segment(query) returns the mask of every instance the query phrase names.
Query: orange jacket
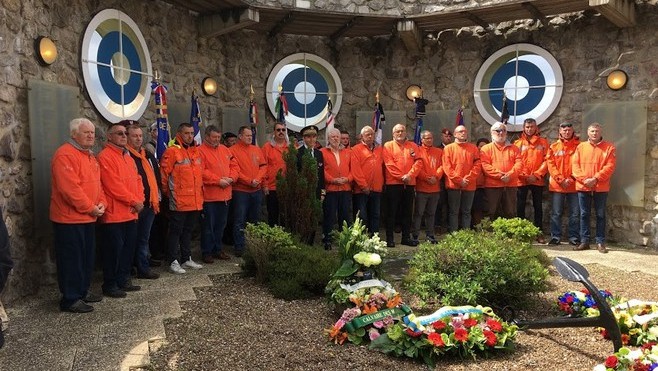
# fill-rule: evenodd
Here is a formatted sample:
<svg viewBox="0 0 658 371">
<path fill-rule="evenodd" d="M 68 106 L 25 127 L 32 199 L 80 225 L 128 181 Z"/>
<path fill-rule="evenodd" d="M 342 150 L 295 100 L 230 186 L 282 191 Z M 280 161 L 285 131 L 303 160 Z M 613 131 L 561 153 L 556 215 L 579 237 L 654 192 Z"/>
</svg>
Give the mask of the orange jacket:
<svg viewBox="0 0 658 371">
<path fill-rule="evenodd" d="M 514 142 L 515 146 L 519 147 L 521 153 L 522 169 L 519 175 L 519 186 L 530 185 L 544 186 L 544 176 L 547 172 L 547 166 L 545 160 L 546 155 L 549 145 L 547 140 L 536 134 L 528 138 L 524 132 L 520 138 Z M 532 182 L 528 182 L 527 178 L 529 175 L 533 175 L 537 178 Z"/>
<path fill-rule="evenodd" d="M 252 193 L 259 190 L 265 186 L 264 182 L 267 171 L 267 164 L 265 158 L 261 149 L 256 146 L 239 141 L 229 149 L 235 157 L 239 166 L 239 174 L 237 182 L 234 183 L 232 190 Z M 255 189 L 252 185 L 252 180 L 258 180 L 261 185 Z"/>
<path fill-rule="evenodd" d="M 277 174 L 281 171 L 283 176 L 285 173 L 285 163 L 283 156 L 288 150 L 288 144 L 285 142 L 283 146 L 279 146 L 271 141 L 269 141 L 264 145 L 262 149 L 267 165 L 267 170 L 265 180 L 265 187 L 270 190 L 275 191 L 276 189 L 276 180 Z"/>
<path fill-rule="evenodd" d="M 347 149 L 342 149 L 338 152 L 340 160 L 340 164 L 338 164 L 337 159 L 331 148 L 325 147 L 320 150 L 322 153 L 324 161 L 324 169 L 325 187 L 327 192 L 350 191 L 351 189 L 351 183 L 353 180 L 353 175 L 351 169 L 351 156 L 352 158 L 351 150 Z M 346 177 L 348 182 L 341 184 L 334 184 L 334 179 L 342 177 Z"/>
<path fill-rule="evenodd" d="M 202 161 L 202 166 L 203 196 L 204 202 L 227 201 L 232 198 L 232 186 L 229 185 L 223 189 L 220 185 L 220 180 L 225 177 L 230 178 L 234 181 L 238 179 L 239 167 L 233 155 L 227 147 L 221 144 L 216 147 L 213 147 L 205 142 L 199 147 L 199 151 Z"/>
<path fill-rule="evenodd" d="M 502 146 L 495 143 L 490 143 L 485 145 L 481 148 L 480 157 L 483 172 L 485 173 L 485 188 L 493 188 L 514 187 L 518 187 L 518 175 L 521 171 L 522 167 L 520 152 L 519 148 L 511 144 L 506 143 Z M 510 175 L 510 180 L 506 183 L 501 180 L 502 175 Z"/>
<path fill-rule="evenodd" d="M 375 146 L 371 151 L 363 142 L 351 147 L 352 153 L 352 172 L 354 179 L 353 193 L 363 193 L 364 188 L 374 192 L 382 192 L 384 181 L 384 172 L 382 150 L 382 146 Z"/>
<path fill-rule="evenodd" d="M 138 214 L 132 209 L 135 205 L 144 203 L 144 190 L 142 180 L 139 174 L 135 163 L 127 149 L 119 147 L 111 143 L 107 143 L 102 151 L 98 154 L 98 159 L 101 169 L 101 183 L 108 202 L 106 211 L 100 219 L 101 223 L 119 223 L 138 219 Z"/>
<path fill-rule="evenodd" d="M 481 174 L 480 151 L 476 145 L 468 142 L 462 143 L 454 142 L 446 146 L 443 152 L 443 168 L 445 175 L 446 188 L 467 191 L 475 191 L 478 181 L 479 175 Z M 464 179 L 469 183 L 463 188 L 461 184 Z M 480 179 L 483 183 L 484 178 Z"/>
<path fill-rule="evenodd" d="M 414 142 L 408 140 L 401 144 L 392 140 L 385 143 L 383 150 L 383 157 L 385 168 L 385 184 L 390 185 L 403 185 L 402 176 L 406 175 L 410 175 L 409 185 L 416 185 L 416 177 L 420 171 L 423 165 L 418 147 Z"/>
<path fill-rule="evenodd" d="M 608 192 L 610 188 L 610 179 L 616 167 L 616 151 L 615 146 L 611 143 L 603 140 L 596 144 L 586 141 L 579 144 L 572 158 L 572 168 L 573 174 L 576 179 L 576 190 L 581 191 Z M 586 178 L 596 178 L 597 182 L 594 187 L 590 188 L 583 183 Z"/>
<path fill-rule="evenodd" d="M 99 203 L 107 204 L 102 188 L 99 164 L 91 151 L 78 148 L 70 143 L 65 143 L 57 149 L 52 158 L 51 167 L 52 180 L 51 185 L 51 198 L 49 214 L 50 220 L 57 223 L 70 224 L 93 223 L 98 219 L 89 214 Z"/>
<path fill-rule="evenodd" d="M 416 191 L 426 193 L 435 193 L 440 191 L 440 180 L 444 173 L 444 170 L 442 164 L 443 152 L 442 148 L 434 147 L 419 146 L 419 152 L 421 159 L 423 165 L 416 178 Z M 435 177 L 435 183 L 431 184 L 427 181 L 431 177 Z"/>
<path fill-rule="evenodd" d="M 202 210 L 203 206 L 203 195 L 202 191 L 203 183 L 202 176 L 203 168 L 201 156 L 198 147 L 193 143 L 189 146 L 180 144 L 184 142 L 178 135 L 173 145 L 167 148 L 163 154 L 160 164 L 162 188 L 163 194 L 169 197 L 169 209 L 175 211 L 195 211 Z"/>
<path fill-rule="evenodd" d="M 578 137 L 574 136 L 569 140 L 565 140 L 559 139 L 550 146 L 546 156 L 546 162 L 550 178 L 549 181 L 549 191 L 563 193 L 576 193 L 576 187 L 575 179 L 572 172 L 572 157 L 579 143 Z M 570 178 L 574 180 L 569 187 L 563 188 L 561 184 L 566 178 Z"/>
</svg>

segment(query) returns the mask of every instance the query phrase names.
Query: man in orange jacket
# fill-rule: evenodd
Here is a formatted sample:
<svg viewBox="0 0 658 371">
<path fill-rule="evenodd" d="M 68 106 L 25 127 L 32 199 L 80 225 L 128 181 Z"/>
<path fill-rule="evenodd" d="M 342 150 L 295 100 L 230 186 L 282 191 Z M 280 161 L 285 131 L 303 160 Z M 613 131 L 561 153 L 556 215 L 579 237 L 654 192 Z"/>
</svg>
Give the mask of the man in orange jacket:
<svg viewBox="0 0 658 371">
<path fill-rule="evenodd" d="M 217 126 L 211 125 L 206 127 L 203 143 L 199 148 L 203 166 L 203 194 L 204 198 L 202 220 L 201 250 L 204 262 L 210 264 L 214 262 L 213 258 L 224 260 L 230 259 L 229 255 L 222 250 L 222 240 L 228 216 L 229 205 L 232 197 L 232 183 L 238 178 L 239 168 L 233 155 L 228 148 L 220 144 L 221 134 Z"/>
<path fill-rule="evenodd" d="M 483 171 L 485 175 L 485 195 L 488 202 L 486 216 L 492 219 L 496 216 L 497 209 L 501 208 L 501 216 L 507 218 L 513 218 L 516 214 L 516 208 L 518 181 L 518 176 L 521 172 L 522 166 L 519 148 L 507 142 L 507 130 L 505 124 L 498 122 L 491 126 L 492 143 L 487 144 L 481 148 L 480 157 Z"/>
<path fill-rule="evenodd" d="M 519 175 L 519 186 L 517 194 L 517 216 L 526 219 L 526 201 L 528 193 L 531 193 L 534 212 L 534 219 L 533 224 L 541 230 L 543 229 L 543 210 L 542 205 L 544 185 L 545 181 L 544 177 L 547 172 L 547 167 L 545 161 L 546 154 L 549 146 L 547 140 L 539 136 L 539 129 L 536 120 L 532 118 L 528 118 L 524 120 L 523 132 L 520 137 L 514 144 L 520 149 L 521 155 L 522 169 Z M 545 243 L 544 237 L 540 235 L 537 239 L 537 243 Z"/>
<path fill-rule="evenodd" d="M 341 133 L 339 129 L 333 128 L 328 130 L 328 141 L 327 146 L 321 149 L 322 154 L 324 161 L 324 181 L 326 188 L 326 195 L 323 204 L 323 242 L 325 250 L 331 250 L 331 238 L 330 233 L 337 218 L 340 229 L 344 222 L 351 224 L 352 222 L 349 209 L 351 201 L 351 183 L 353 179 L 351 167 L 351 150 L 341 146 Z"/>
<path fill-rule="evenodd" d="M 478 147 L 468 141 L 468 131 L 465 126 L 459 125 L 454 130 L 455 142 L 446 146 L 443 152 L 443 168 L 446 178 L 445 183 L 448 195 L 449 211 L 449 231 L 453 232 L 459 229 L 459 214 L 461 211 L 462 221 L 461 225 L 462 229 L 469 229 L 471 226 L 471 211 L 477 185 L 477 178 L 481 171 L 480 154 Z"/>
<path fill-rule="evenodd" d="M 435 214 L 440 195 L 440 182 L 444 173 L 442 165 L 443 149 L 433 146 L 433 135 L 429 130 L 425 130 L 420 133 L 421 139 L 421 145 L 419 148 L 419 154 L 423 165 L 416 178 L 416 189 L 413 218 L 412 233 L 413 241 L 418 244 L 419 232 L 423 218 L 426 226 L 426 240 L 431 243 L 436 244 L 437 242 L 434 235 L 434 226 Z"/>
<path fill-rule="evenodd" d="M 549 191 L 552 192 L 551 231 L 551 237 L 549 241 L 549 245 L 559 245 L 562 234 L 562 224 L 561 220 L 565 199 L 569 207 L 568 220 L 568 235 L 569 243 L 575 246 L 580 245 L 580 236 L 579 221 L 580 211 L 579 207 L 575 181 L 572 171 L 572 157 L 579 143 L 579 139 L 574 133 L 572 124 L 568 122 L 562 122 L 559 127 L 559 137 L 557 141 L 550 145 L 546 157 L 546 163 L 550 177 L 549 182 Z"/>
<path fill-rule="evenodd" d="M 601 125 L 597 123 L 593 123 L 587 128 L 588 140 L 579 144 L 572 159 L 572 169 L 576 182 L 580 211 L 580 245 L 573 249 L 577 251 L 589 249 L 590 231 L 590 217 L 591 207 L 593 201 L 596 215 L 596 234 L 595 239 L 599 253 L 608 253 L 605 246 L 606 210 L 606 201 L 610 186 L 610 181 L 616 166 L 616 149 L 612 142 L 603 141 Z"/>
<path fill-rule="evenodd" d="M 268 223 L 270 226 L 279 225 L 279 204 L 276 189 L 277 174 L 285 175 L 285 164 L 283 156 L 288 150 L 289 144 L 285 124 L 278 122 L 274 124 L 274 131 L 271 140 L 264 144 L 262 150 L 266 160 L 267 166 L 267 171 L 265 181 L 264 190 L 266 197 L 266 203 L 268 218 Z"/>
<path fill-rule="evenodd" d="M 361 142 L 352 147 L 352 171 L 354 179 L 353 194 L 355 209 L 359 211 L 359 216 L 367 227 L 370 234 L 378 233 L 380 226 L 381 193 L 383 189 L 384 182 L 382 148 L 375 143 L 375 134 L 374 129 L 370 126 L 365 126 L 361 131 Z"/>
<path fill-rule="evenodd" d="M 137 223 L 138 215 L 144 207 L 144 191 L 141 178 L 136 166 L 127 149 L 127 130 L 125 125 L 120 123 L 111 125 L 107 130 L 108 142 L 97 157 L 101 167 L 101 181 L 108 204 L 107 210 L 100 219 L 102 238 L 103 294 L 110 297 L 117 298 L 125 297 L 127 291 L 139 291 L 140 287 L 132 284 L 130 276 L 137 242 Z"/>
<path fill-rule="evenodd" d="M 169 228 L 167 238 L 169 268 L 172 273 L 179 274 L 187 273 L 184 268 L 199 269 L 203 266 L 193 261 L 191 257 L 191 241 L 193 228 L 199 217 L 200 211 L 203 207 L 202 159 L 194 139 L 194 127 L 188 123 L 181 123 L 178 127 L 174 144 L 167 148 L 163 154 L 160 164 L 162 188 L 163 193 L 169 200 Z"/>
<path fill-rule="evenodd" d="M 101 184 L 100 167 L 91 149 L 95 141 L 95 125 L 87 119 L 77 118 L 70 122 L 70 141 L 59 147 L 53 156 L 51 164 L 52 179 L 51 184 L 50 219 L 53 223 L 54 231 L 54 243 L 57 267 L 57 280 L 62 297 L 59 304 L 60 310 L 78 313 L 90 312 L 95 308 L 87 303 L 102 301 L 102 297 L 89 291 L 95 260 L 96 243 L 95 238 L 96 219 L 105 213 L 107 203 Z"/>
<path fill-rule="evenodd" d="M 248 126 L 241 126 L 238 132 L 238 142 L 230 148 L 239 166 L 239 175 L 237 180 L 234 184 L 232 194 L 235 207 L 234 212 L 234 253 L 236 257 L 242 256 L 245 248 L 245 242 L 244 229 L 247 222 L 258 222 L 260 218 L 260 210 L 262 201 L 264 182 L 267 170 L 267 165 L 261 149 L 251 143 L 253 134 L 251 130 Z"/>
</svg>

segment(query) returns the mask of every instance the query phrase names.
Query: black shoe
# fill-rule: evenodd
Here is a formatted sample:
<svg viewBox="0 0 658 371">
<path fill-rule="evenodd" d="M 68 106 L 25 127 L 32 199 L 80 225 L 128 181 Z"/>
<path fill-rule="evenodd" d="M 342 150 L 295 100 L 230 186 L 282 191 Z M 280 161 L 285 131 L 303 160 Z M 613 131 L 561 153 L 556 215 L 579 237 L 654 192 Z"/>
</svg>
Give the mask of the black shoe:
<svg viewBox="0 0 658 371">
<path fill-rule="evenodd" d="M 116 290 L 104 291 L 103 290 L 103 295 L 114 298 L 123 298 L 127 296 L 127 295 L 125 291 L 118 289 L 114 289 Z"/>
<path fill-rule="evenodd" d="M 570 244 L 574 246 L 578 246 L 580 243 L 580 241 L 576 239 L 573 239 L 569 241 Z"/>
<path fill-rule="evenodd" d="M 162 261 L 151 258 L 150 260 L 149 258 L 149 266 L 152 267 L 160 267 L 162 265 Z"/>
<path fill-rule="evenodd" d="M 435 237 L 430 235 L 431 236 L 427 236 L 427 242 L 431 244 L 437 244 L 438 242 Z"/>
<path fill-rule="evenodd" d="M 102 301 L 102 296 L 100 295 L 89 292 L 88 292 L 86 296 L 82 300 L 83 302 L 88 303 L 93 303 Z"/>
<path fill-rule="evenodd" d="M 413 247 L 418 246 L 418 241 L 410 239 L 403 239 L 401 242 L 402 245 L 410 246 Z"/>
<path fill-rule="evenodd" d="M 5 341 L 4 342 L 4 337 L 1 326 L 0 327 L 0 348 L 1 350 L 4 345 Z"/>
<path fill-rule="evenodd" d="M 554 245 L 552 246 L 560 245 L 560 240 L 558 238 L 554 237 L 553 238 L 552 237 L 548 243 L 548 245 Z"/>
<path fill-rule="evenodd" d="M 390 248 L 392 248 L 396 246 L 394 241 L 393 240 L 389 240 L 388 239 L 387 244 L 386 246 Z"/>
<path fill-rule="evenodd" d="M 157 279 L 160 277 L 159 274 L 156 273 L 149 270 L 145 273 L 138 273 L 137 278 L 144 279 Z M 126 291 L 128 291 L 127 289 Z"/>
<path fill-rule="evenodd" d="M 135 285 L 134 285 L 131 283 L 128 284 L 124 286 L 122 286 L 118 287 L 121 288 L 119 289 L 125 292 L 132 292 L 141 290 L 141 286 Z"/>
<path fill-rule="evenodd" d="M 90 312 L 94 310 L 94 307 L 85 303 L 85 302 L 81 300 L 77 300 L 77 301 L 67 308 L 62 310 L 62 311 L 66 311 L 74 313 L 86 313 Z"/>
</svg>

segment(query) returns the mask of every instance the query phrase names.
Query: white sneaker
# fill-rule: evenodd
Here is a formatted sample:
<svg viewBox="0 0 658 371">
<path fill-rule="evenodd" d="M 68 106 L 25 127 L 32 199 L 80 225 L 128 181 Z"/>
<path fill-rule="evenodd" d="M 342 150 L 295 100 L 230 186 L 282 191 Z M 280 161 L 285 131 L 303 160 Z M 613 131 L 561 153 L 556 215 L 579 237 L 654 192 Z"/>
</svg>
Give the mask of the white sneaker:
<svg viewBox="0 0 658 371">
<path fill-rule="evenodd" d="M 178 274 L 182 274 L 186 273 L 186 270 L 182 268 L 178 261 L 176 260 L 175 260 L 171 263 L 170 267 L 170 271 L 173 273 Z"/>
<path fill-rule="evenodd" d="M 193 261 L 191 257 L 190 256 L 189 260 L 183 263 L 182 266 L 186 268 L 196 269 L 200 269 L 204 267 L 203 266 Z"/>
</svg>

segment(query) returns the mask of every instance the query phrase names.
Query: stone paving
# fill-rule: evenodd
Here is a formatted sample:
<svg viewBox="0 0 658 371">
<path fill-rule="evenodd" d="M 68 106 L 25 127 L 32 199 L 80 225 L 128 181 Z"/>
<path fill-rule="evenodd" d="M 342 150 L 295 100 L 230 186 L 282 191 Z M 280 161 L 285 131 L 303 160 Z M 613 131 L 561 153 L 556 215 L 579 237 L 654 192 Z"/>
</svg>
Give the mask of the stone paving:
<svg viewBox="0 0 658 371">
<path fill-rule="evenodd" d="M 149 365 L 149 352 L 161 344 L 165 336 L 163 320 L 182 315 L 180 302 L 197 299 L 193 288 L 212 285 L 209 275 L 239 273 L 239 260 L 234 258 L 229 261 L 206 265 L 199 271 L 190 270 L 184 275 L 175 275 L 161 271 L 161 278 L 156 280 L 135 280 L 134 283 L 143 286 L 141 291 L 128 294 L 128 298 L 120 299 L 104 298 L 102 302 L 94 304 L 95 311 L 87 314 L 62 313 L 58 309 L 59 294 L 56 287 L 47 287 L 37 296 L 6 308 L 10 318 L 9 329 L 5 333 L 7 344 L 0 352 L 0 370 L 138 370 Z M 658 253 L 638 249 L 630 250 L 611 247 L 609 254 L 601 254 L 596 250 L 573 252 L 570 245 L 563 244 L 559 246 L 541 246 L 550 257 L 561 256 L 570 258 L 582 264 L 600 264 L 626 271 L 639 271 L 658 276 Z M 414 248 L 395 249 L 402 255 L 412 254 Z M 100 275 L 92 286 L 96 293 L 100 290 Z"/>
</svg>

